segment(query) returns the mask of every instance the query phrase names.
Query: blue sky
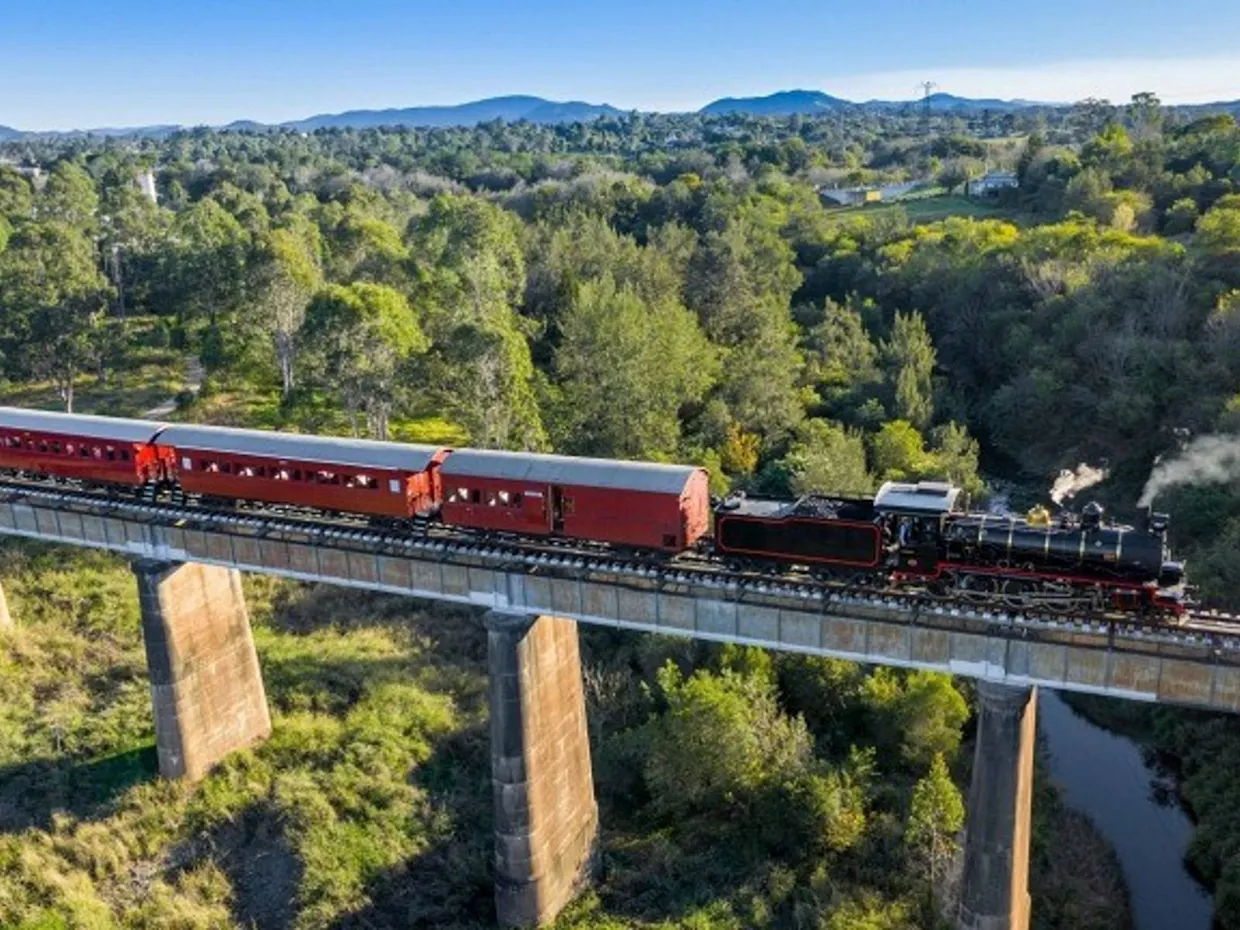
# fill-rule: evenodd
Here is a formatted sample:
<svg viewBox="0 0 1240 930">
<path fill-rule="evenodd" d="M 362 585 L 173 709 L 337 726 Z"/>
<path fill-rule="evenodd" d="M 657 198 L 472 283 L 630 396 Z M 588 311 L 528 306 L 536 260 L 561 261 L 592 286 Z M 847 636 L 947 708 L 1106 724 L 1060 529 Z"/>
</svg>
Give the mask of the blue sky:
<svg viewBox="0 0 1240 930">
<path fill-rule="evenodd" d="M 804 86 L 855 99 L 913 97 L 916 82 L 929 79 L 955 94 L 1065 100 L 1094 95 L 1119 100 L 1138 90 L 1153 89 L 1170 102 L 1240 99 L 1240 1 L 1223 0 L 1079 0 L 916 2 L 912 0 L 665 0 L 591 0 L 452 0 L 435 4 L 389 0 L 237 0 L 149 2 L 134 0 L 0 0 L 0 124 L 33 130 L 169 123 L 220 123 L 240 118 L 276 121 L 347 109 L 453 103 L 511 92 L 648 109 L 694 109 L 716 98 Z"/>
</svg>

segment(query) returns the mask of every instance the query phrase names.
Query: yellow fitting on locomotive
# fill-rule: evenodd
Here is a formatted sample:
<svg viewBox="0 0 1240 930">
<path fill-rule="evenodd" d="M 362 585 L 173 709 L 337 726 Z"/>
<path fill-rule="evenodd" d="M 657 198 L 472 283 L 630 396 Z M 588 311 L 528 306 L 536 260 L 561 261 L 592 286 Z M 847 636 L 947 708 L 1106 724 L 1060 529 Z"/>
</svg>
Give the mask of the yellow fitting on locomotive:
<svg viewBox="0 0 1240 930">
<path fill-rule="evenodd" d="M 1029 526 L 1050 526 L 1051 516 L 1046 507 L 1038 505 L 1028 511 L 1026 521 Z"/>
</svg>

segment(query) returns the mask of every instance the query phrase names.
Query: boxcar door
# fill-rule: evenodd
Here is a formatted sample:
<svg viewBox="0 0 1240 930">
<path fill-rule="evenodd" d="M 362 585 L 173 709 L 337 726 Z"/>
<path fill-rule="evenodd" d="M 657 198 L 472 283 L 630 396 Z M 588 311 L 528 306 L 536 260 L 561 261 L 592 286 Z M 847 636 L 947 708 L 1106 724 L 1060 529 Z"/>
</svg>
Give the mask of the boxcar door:
<svg viewBox="0 0 1240 930">
<path fill-rule="evenodd" d="M 558 486 L 550 486 L 551 508 L 552 532 L 561 533 L 564 531 L 564 498 L 563 489 Z"/>
</svg>

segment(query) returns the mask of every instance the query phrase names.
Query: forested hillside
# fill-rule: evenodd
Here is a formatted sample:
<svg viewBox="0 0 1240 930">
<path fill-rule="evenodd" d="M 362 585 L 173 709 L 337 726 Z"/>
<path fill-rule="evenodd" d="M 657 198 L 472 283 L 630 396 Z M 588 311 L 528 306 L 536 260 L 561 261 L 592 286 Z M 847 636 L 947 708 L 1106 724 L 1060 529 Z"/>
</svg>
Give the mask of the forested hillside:
<svg viewBox="0 0 1240 930">
<path fill-rule="evenodd" d="M 883 479 L 947 476 L 983 496 L 987 479 L 1015 483 L 1018 505 L 1082 460 L 1111 470 L 1098 493 L 1129 517 L 1154 460 L 1193 434 L 1240 432 L 1240 128 L 1230 116 L 1188 120 L 1142 96 L 1120 109 L 1094 101 L 1052 116 L 834 113 L 820 118 L 620 117 L 559 126 L 489 123 L 472 129 L 178 133 L 165 140 L 25 140 L 0 148 L 0 403 L 136 415 L 177 394 L 177 416 L 206 422 L 706 464 L 717 492 L 871 491 Z M 250 588 L 278 734 L 269 746 L 229 762 L 197 792 L 148 782 L 150 728 L 134 604 L 117 562 L 5 548 L 0 573 L 24 624 L 0 646 L 0 925 L 233 927 L 476 926 L 489 915 L 481 640 L 463 618 L 256 583 Z M 967 777 L 967 694 L 943 678 L 647 640 L 588 637 L 594 745 L 612 870 L 602 888 L 563 917 L 563 926 L 900 928 L 932 925 L 933 867 L 960 820 L 958 785 Z M 1240 608 L 1240 489 L 1218 483 L 1179 489 L 1159 501 L 1206 597 Z M 1119 927 L 1108 874 L 1044 854 L 1054 834 L 1081 826 L 1059 815 L 1040 827 L 1035 917 L 1042 927 Z M 859 210 L 825 206 L 820 187 L 925 178 L 925 199 Z M 985 203 L 950 196 L 970 177 L 999 166 L 1016 172 L 1021 186 Z M 271 887 L 282 902 L 267 912 L 257 890 Z M 202 391 L 186 390 L 200 362 Z M 150 172 L 157 202 L 138 182 Z"/>
</svg>

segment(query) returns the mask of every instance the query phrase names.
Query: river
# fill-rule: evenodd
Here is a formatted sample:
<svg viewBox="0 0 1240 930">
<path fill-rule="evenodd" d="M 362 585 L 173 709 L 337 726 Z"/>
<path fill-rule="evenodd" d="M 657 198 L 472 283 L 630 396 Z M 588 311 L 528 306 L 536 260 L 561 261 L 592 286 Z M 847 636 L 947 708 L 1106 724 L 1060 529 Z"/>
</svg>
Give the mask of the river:
<svg viewBox="0 0 1240 930">
<path fill-rule="evenodd" d="M 1092 724 L 1072 711 L 1053 690 L 1039 689 L 1038 720 L 1050 754 L 1049 769 L 1065 805 L 1088 816 L 1117 852 L 1129 892 L 1136 930 L 1211 930 L 1213 909 L 1210 895 L 1189 875 L 1183 859 L 1192 833 L 1192 824 L 1180 807 L 1157 802 L 1151 783 L 1159 777 L 1145 762 L 1138 744 Z"/>
</svg>

